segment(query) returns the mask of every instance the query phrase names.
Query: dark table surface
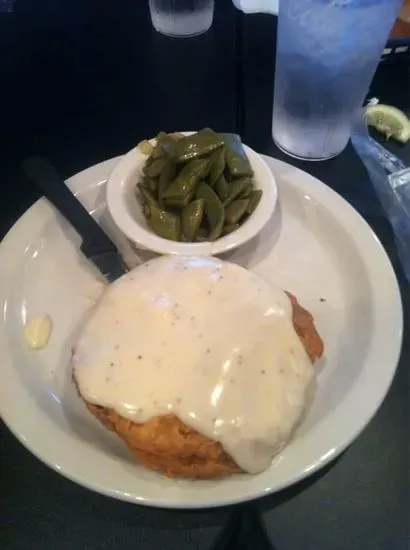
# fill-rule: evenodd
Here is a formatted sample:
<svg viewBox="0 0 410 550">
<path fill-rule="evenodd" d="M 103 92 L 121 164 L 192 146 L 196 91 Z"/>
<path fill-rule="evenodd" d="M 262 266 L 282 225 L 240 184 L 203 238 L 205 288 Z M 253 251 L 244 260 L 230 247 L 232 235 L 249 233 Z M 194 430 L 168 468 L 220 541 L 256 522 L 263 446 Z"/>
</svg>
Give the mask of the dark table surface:
<svg viewBox="0 0 410 550">
<path fill-rule="evenodd" d="M 155 134 L 158 130 L 193 129 L 205 126 L 241 133 L 245 141 L 257 150 L 300 166 L 342 194 L 368 221 L 385 246 L 398 275 L 405 309 L 405 339 L 402 358 L 391 389 L 376 417 L 339 460 L 317 476 L 293 488 L 256 504 L 275 550 L 330 550 L 406 550 L 409 540 L 409 437 L 410 357 L 409 342 L 410 293 L 400 267 L 391 229 L 375 196 L 366 172 L 350 146 L 334 160 L 320 163 L 303 163 L 284 156 L 273 144 L 270 134 L 276 21 L 272 16 L 239 16 L 228 0 L 218 0 L 214 26 L 204 36 L 189 40 L 170 40 L 152 31 L 145 3 L 127 0 L 121 2 L 82 0 L 18 0 L 13 14 L 0 14 L 0 74 L 3 80 L 0 92 L 0 183 L 4 195 L 0 205 L 0 237 L 38 196 L 17 171 L 21 160 L 31 152 L 46 155 L 66 177 L 96 162 L 123 153 L 144 137 Z M 1 456 L 2 544 L 7 550 L 52 549 L 113 549 L 144 548 L 199 549 L 223 548 L 232 509 L 186 512 L 172 512 L 138 507 L 97 495 L 61 477 L 35 458 L 1 425 Z M 370 94 L 410 112 L 410 85 L 409 60 L 379 66 Z M 410 147 L 388 145 L 410 163 Z M 243 548 L 245 534 L 231 543 L 230 550 Z M 264 547 L 256 532 L 251 540 L 257 550 Z M 234 519 L 233 532 L 239 532 L 239 519 Z"/>
</svg>

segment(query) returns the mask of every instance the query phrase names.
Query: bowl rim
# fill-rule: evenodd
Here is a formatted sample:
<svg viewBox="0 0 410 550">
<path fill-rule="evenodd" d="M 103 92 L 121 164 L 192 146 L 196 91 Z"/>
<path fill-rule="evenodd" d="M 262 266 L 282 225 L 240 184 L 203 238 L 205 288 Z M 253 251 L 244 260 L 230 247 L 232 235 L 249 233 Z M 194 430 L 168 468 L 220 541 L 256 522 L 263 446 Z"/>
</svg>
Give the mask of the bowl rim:
<svg viewBox="0 0 410 550">
<path fill-rule="evenodd" d="M 257 188 L 263 189 L 263 196 L 256 210 L 240 228 L 233 232 L 214 241 L 209 241 L 201 243 L 183 243 L 162 238 L 144 227 L 132 216 L 127 207 L 125 199 L 131 173 L 134 171 L 145 155 L 139 150 L 138 145 L 126 153 L 117 164 L 107 181 L 106 192 L 106 199 L 108 210 L 115 224 L 123 234 L 139 248 L 146 249 L 161 254 L 179 254 L 205 256 L 218 254 L 232 250 L 247 242 L 258 235 L 271 218 L 276 208 L 278 195 L 275 177 L 262 157 L 247 145 L 243 145 L 252 165 L 257 164 L 259 169 L 265 174 L 257 180 Z M 180 131 L 185 135 L 192 135 L 195 131 Z M 152 144 L 156 144 L 156 137 L 147 140 Z"/>
</svg>

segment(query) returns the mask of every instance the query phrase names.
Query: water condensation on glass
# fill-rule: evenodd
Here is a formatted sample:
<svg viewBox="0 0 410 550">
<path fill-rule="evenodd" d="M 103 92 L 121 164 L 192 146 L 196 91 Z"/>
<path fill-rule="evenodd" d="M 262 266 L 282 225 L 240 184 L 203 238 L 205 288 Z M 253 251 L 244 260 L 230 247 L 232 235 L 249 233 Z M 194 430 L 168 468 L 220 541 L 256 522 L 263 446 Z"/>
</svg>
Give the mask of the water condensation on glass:
<svg viewBox="0 0 410 550">
<path fill-rule="evenodd" d="M 153 25 L 156 30 L 166 35 L 178 37 L 186 37 L 198 35 L 209 29 L 212 24 L 214 8 L 214 0 L 149 0 L 150 12 Z"/>
<path fill-rule="evenodd" d="M 329 158 L 341 152 L 349 140 L 351 115 L 362 103 L 400 6 L 401 0 L 287 0 L 279 3 L 279 10 L 273 124 L 273 137 L 278 146 L 291 155 L 308 159 L 320 159 Z"/>
<path fill-rule="evenodd" d="M 369 45 L 369 40 L 377 41 L 384 40 L 388 11 L 396 12 L 393 6 L 399 4 L 401 0 L 286 0 L 288 6 L 287 10 L 289 20 L 293 20 L 297 25 L 301 34 L 294 37 L 299 44 L 303 44 L 319 56 L 326 55 L 329 63 L 337 65 L 347 59 L 352 60 L 363 60 L 372 57 L 373 51 L 367 52 L 363 45 Z M 343 52 L 343 59 L 341 59 L 341 52 Z M 394 10 L 389 10 L 392 6 Z"/>
</svg>

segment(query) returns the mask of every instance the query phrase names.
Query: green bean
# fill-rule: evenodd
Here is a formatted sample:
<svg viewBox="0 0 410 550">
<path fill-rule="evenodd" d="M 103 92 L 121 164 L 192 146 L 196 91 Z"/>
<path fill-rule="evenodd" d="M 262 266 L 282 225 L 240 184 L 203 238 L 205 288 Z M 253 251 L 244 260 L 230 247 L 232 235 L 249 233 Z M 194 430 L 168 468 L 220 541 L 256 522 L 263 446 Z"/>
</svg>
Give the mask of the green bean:
<svg viewBox="0 0 410 550">
<path fill-rule="evenodd" d="M 229 193 L 229 188 L 223 173 L 222 173 L 216 181 L 215 185 L 215 189 L 222 203 L 223 203 L 227 200 Z"/>
<path fill-rule="evenodd" d="M 176 178 L 167 188 L 163 193 L 162 197 L 166 203 L 181 206 L 186 206 L 189 202 L 195 192 L 198 182 L 206 172 L 209 166 L 209 159 L 193 159 L 186 164 Z"/>
<path fill-rule="evenodd" d="M 167 198 L 162 200 L 163 204 L 164 202 L 167 207 L 172 207 L 178 209 L 182 209 L 184 208 L 191 202 L 195 195 L 195 189 L 192 189 L 188 194 L 184 196 L 180 195 L 176 195 L 168 197 Z"/>
<path fill-rule="evenodd" d="M 175 161 L 176 155 L 176 140 L 174 139 L 169 135 L 165 133 L 160 133 L 157 137 L 157 143 L 167 155 Z"/>
<path fill-rule="evenodd" d="M 222 134 L 224 140 L 226 151 L 225 158 L 226 156 L 226 163 L 230 173 L 233 177 L 252 176 L 253 172 L 249 161 L 245 152 L 239 136 L 235 134 Z"/>
<path fill-rule="evenodd" d="M 258 189 L 252 191 L 249 196 L 249 202 L 246 211 L 249 215 L 253 213 L 256 209 L 261 199 L 263 193 L 262 190 Z"/>
<path fill-rule="evenodd" d="M 142 199 L 143 204 L 145 204 L 151 209 L 152 207 L 157 208 L 159 207 L 158 203 L 156 199 L 149 189 L 142 184 L 141 183 L 137 185 Z"/>
<path fill-rule="evenodd" d="M 181 233 L 180 226 L 180 218 L 174 214 L 158 208 L 151 208 L 150 210 L 151 216 L 149 220 L 150 226 L 155 233 L 160 236 L 166 239 L 177 241 L 179 241 Z"/>
<path fill-rule="evenodd" d="M 237 224 L 245 213 L 249 203 L 249 199 L 242 199 L 231 202 L 226 208 L 225 211 L 225 218 L 228 225 L 232 225 Z"/>
<path fill-rule="evenodd" d="M 175 179 L 176 173 L 176 167 L 175 163 L 170 159 L 172 158 L 167 157 L 164 167 L 159 177 L 158 183 L 157 194 L 158 200 L 161 205 L 163 204 L 163 196 L 165 191 L 173 180 Z"/>
<path fill-rule="evenodd" d="M 175 157 L 177 162 L 181 163 L 195 158 L 202 157 L 210 153 L 216 149 L 223 146 L 224 142 L 223 137 L 219 134 L 217 134 L 208 128 L 205 129 L 177 141 L 175 149 Z"/>
<path fill-rule="evenodd" d="M 196 196 L 199 200 L 201 197 L 204 201 L 204 207 L 209 226 L 209 233 L 208 237 L 210 241 L 216 240 L 221 234 L 225 219 L 225 211 L 219 198 L 210 186 L 202 182 L 197 189 Z"/>
<path fill-rule="evenodd" d="M 243 192 L 247 189 L 249 185 L 252 185 L 251 178 L 249 177 L 244 177 L 232 181 L 229 185 L 229 189 L 228 198 L 226 199 L 224 204 L 225 206 L 234 200 L 238 198 L 241 194 Z"/>
<path fill-rule="evenodd" d="M 159 176 L 161 172 L 164 167 L 166 160 L 164 157 L 160 157 L 162 158 L 155 159 L 150 162 L 148 166 L 146 165 L 145 170 L 144 168 L 145 175 L 151 178 L 155 178 Z"/>
<path fill-rule="evenodd" d="M 244 198 L 249 198 L 253 190 L 253 185 L 251 181 L 248 186 L 243 190 L 237 198 L 243 199 Z"/>
<path fill-rule="evenodd" d="M 157 181 L 155 178 L 150 178 L 146 176 L 144 176 L 141 183 L 145 188 L 149 189 L 151 193 L 155 196 L 157 189 L 158 182 Z"/>
<path fill-rule="evenodd" d="M 196 199 L 187 205 L 184 209 L 181 216 L 182 222 L 182 233 L 186 240 L 190 242 L 194 241 L 196 235 L 201 225 L 203 219 L 204 211 L 204 199 Z"/>
<path fill-rule="evenodd" d="M 235 134 L 223 134 L 226 151 L 226 155 L 225 155 L 227 167 L 233 178 L 253 175 L 253 171 L 242 144 L 239 136 Z"/>
<path fill-rule="evenodd" d="M 210 158 L 210 164 L 211 162 L 209 176 L 208 181 L 209 179 L 209 185 L 214 186 L 214 185 L 223 173 L 225 166 L 225 151 L 224 147 L 220 147 L 219 149 L 215 150 L 212 154 Z"/>
</svg>

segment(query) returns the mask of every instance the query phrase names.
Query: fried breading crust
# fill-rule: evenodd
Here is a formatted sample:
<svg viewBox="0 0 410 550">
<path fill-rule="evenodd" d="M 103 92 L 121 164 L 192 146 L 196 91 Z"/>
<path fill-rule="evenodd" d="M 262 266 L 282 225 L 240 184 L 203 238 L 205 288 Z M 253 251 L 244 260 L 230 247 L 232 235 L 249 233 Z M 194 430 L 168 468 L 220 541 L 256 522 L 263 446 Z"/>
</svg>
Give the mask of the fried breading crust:
<svg viewBox="0 0 410 550">
<path fill-rule="evenodd" d="M 171 414 L 154 417 L 143 424 L 137 424 L 117 414 L 114 410 L 86 403 L 88 408 L 106 427 L 115 432 L 121 437 L 136 458 L 147 467 L 158 471 L 170 477 L 209 478 L 235 473 L 241 471 L 230 456 L 225 452 L 220 443 L 213 441 L 187 426 L 177 417 Z"/>
<path fill-rule="evenodd" d="M 319 358 L 323 355 L 324 347 L 323 341 L 317 331 L 314 322 L 312 314 L 302 307 L 298 302 L 295 296 L 286 291 L 286 293 L 291 302 L 292 308 L 292 317 L 293 325 L 306 351 L 312 362 Z"/>
<path fill-rule="evenodd" d="M 212 478 L 239 473 L 240 469 L 219 443 L 210 439 L 184 424 L 179 418 L 172 414 L 152 418 L 143 424 L 137 424 L 121 416 L 112 409 L 85 402 L 88 409 L 107 428 L 115 432 L 124 442 L 136 458 L 147 468 L 158 471 L 170 477 L 201 478 Z M 313 316 L 298 304 L 296 297 L 287 292 L 292 305 L 293 321 L 294 328 L 312 361 L 322 356 L 324 347 L 323 342 L 315 327 Z"/>
</svg>

